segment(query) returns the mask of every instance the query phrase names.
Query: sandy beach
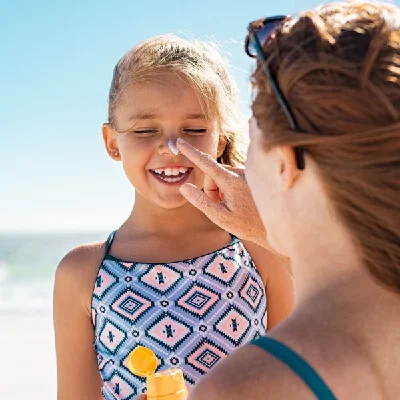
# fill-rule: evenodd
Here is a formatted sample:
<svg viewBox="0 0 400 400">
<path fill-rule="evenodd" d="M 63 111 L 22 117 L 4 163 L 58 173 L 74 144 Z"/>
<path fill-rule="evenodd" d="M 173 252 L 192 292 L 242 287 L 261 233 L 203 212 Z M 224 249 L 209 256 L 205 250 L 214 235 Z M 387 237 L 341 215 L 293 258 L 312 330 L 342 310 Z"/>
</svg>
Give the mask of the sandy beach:
<svg viewBox="0 0 400 400">
<path fill-rule="evenodd" d="M 1 345 L 0 380 L 0 400 L 56 400 L 56 374 L 54 344 L 52 322 L 52 317 L 49 312 L 41 315 L 19 316 L 0 316 L 0 341 Z"/>
<path fill-rule="evenodd" d="M 55 269 L 61 259 L 66 252 L 80 243 L 92 242 L 106 235 L 102 233 L 84 234 L 78 233 L 67 234 L 42 234 L 38 233 L 26 234 L 0 234 L 0 344 L 1 348 L 0 359 L 0 400 L 56 400 L 56 368 L 52 319 L 53 286 Z"/>
</svg>

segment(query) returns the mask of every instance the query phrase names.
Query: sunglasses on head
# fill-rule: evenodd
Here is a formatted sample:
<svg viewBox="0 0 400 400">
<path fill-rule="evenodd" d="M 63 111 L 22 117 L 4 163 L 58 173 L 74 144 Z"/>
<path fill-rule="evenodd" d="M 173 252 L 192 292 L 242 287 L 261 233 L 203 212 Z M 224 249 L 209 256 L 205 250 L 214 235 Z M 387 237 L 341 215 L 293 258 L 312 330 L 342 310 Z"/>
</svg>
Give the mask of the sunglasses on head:
<svg viewBox="0 0 400 400">
<path fill-rule="evenodd" d="M 276 77 L 266 61 L 266 57 L 263 51 L 263 47 L 271 38 L 276 29 L 282 26 L 284 22 L 288 17 L 286 16 L 275 16 L 251 22 L 248 27 L 248 33 L 245 42 L 245 50 L 248 55 L 253 58 L 257 58 L 260 62 L 263 70 L 270 84 L 272 90 L 287 118 L 291 129 L 298 132 L 300 131 L 294 114 L 288 102 L 284 96 L 280 88 Z M 297 167 L 298 169 L 303 170 L 305 166 L 304 159 L 304 153 L 303 149 L 299 147 L 295 147 L 295 152 Z"/>
</svg>

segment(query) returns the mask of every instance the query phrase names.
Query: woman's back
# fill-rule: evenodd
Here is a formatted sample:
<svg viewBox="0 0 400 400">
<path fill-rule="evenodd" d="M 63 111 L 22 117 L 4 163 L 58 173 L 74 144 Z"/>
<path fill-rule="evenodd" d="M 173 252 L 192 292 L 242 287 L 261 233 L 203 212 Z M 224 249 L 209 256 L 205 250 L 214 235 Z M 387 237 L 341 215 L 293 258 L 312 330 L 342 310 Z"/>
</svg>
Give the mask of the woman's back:
<svg viewBox="0 0 400 400">
<path fill-rule="evenodd" d="M 368 276 L 357 277 L 346 287 L 333 287 L 298 307 L 288 319 L 270 331 L 268 335 L 298 354 L 317 374 L 338 399 L 361 399 L 366 400 L 397 399 L 400 388 L 400 382 L 398 378 L 400 371 L 400 335 L 399 322 L 400 304 L 397 294 L 381 288 Z M 206 398 L 210 400 L 251 398 L 256 399 L 294 399 L 298 400 L 315 398 L 310 389 L 300 377 L 304 372 L 304 367 L 295 362 L 294 371 L 289 369 L 285 357 L 281 358 L 280 349 L 276 356 L 264 350 L 261 343 L 257 346 L 253 345 L 237 350 L 225 362 L 209 373 L 206 379 L 197 387 L 190 400 Z M 312 382 L 313 378 L 308 376 L 307 383 Z"/>
</svg>

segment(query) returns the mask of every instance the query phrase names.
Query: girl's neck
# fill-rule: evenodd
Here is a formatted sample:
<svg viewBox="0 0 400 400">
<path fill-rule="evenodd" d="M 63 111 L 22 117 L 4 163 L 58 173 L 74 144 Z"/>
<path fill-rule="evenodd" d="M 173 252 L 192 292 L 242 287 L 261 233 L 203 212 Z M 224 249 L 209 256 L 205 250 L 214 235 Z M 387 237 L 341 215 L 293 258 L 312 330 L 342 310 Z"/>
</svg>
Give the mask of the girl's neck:
<svg viewBox="0 0 400 400">
<path fill-rule="evenodd" d="M 140 194 L 136 194 L 135 202 L 131 214 L 121 228 L 121 230 L 140 232 L 144 234 L 156 234 L 162 236 L 182 236 L 185 232 L 189 233 L 194 230 L 208 230 L 218 228 L 204 214 L 189 203 L 186 203 L 182 206 L 178 208 L 168 209 L 160 207 L 144 198 Z"/>
</svg>

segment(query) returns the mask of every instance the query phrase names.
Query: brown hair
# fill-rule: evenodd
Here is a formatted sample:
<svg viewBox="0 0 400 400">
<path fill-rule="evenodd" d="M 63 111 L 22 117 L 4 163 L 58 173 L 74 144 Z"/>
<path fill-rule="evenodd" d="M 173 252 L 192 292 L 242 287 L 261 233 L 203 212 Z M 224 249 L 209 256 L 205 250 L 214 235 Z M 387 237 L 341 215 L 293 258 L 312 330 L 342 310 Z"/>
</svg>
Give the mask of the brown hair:
<svg viewBox="0 0 400 400">
<path fill-rule="evenodd" d="M 215 44 L 201 41 L 186 40 L 170 34 L 153 37 L 142 42 L 130 50 L 120 59 L 115 68 L 109 93 L 109 123 L 115 127 L 115 111 L 121 95 L 128 85 L 152 79 L 162 70 L 167 70 L 178 75 L 177 78 L 183 77 L 191 85 L 195 88 L 204 107 L 207 117 L 216 120 L 219 132 L 226 142 L 225 150 L 218 161 L 224 164 L 232 166 L 243 164 L 245 158 L 238 145 L 238 140 L 243 131 L 243 122 L 240 116 L 238 91 L 227 64 L 218 50 Z"/>
<path fill-rule="evenodd" d="M 266 149 L 279 145 L 301 146 L 319 167 L 320 174 L 337 215 L 352 234 L 361 252 L 364 263 L 371 273 L 385 284 L 400 291 L 400 10 L 386 3 L 358 2 L 342 2 L 329 4 L 301 14 L 296 18 L 288 20 L 264 48 L 271 70 L 276 74 L 280 86 L 298 120 L 301 132 L 290 131 L 287 120 L 271 90 L 259 62 L 252 77 L 256 93 L 252 107 L 254 115 L 264 134 Z"/>
</svg>

